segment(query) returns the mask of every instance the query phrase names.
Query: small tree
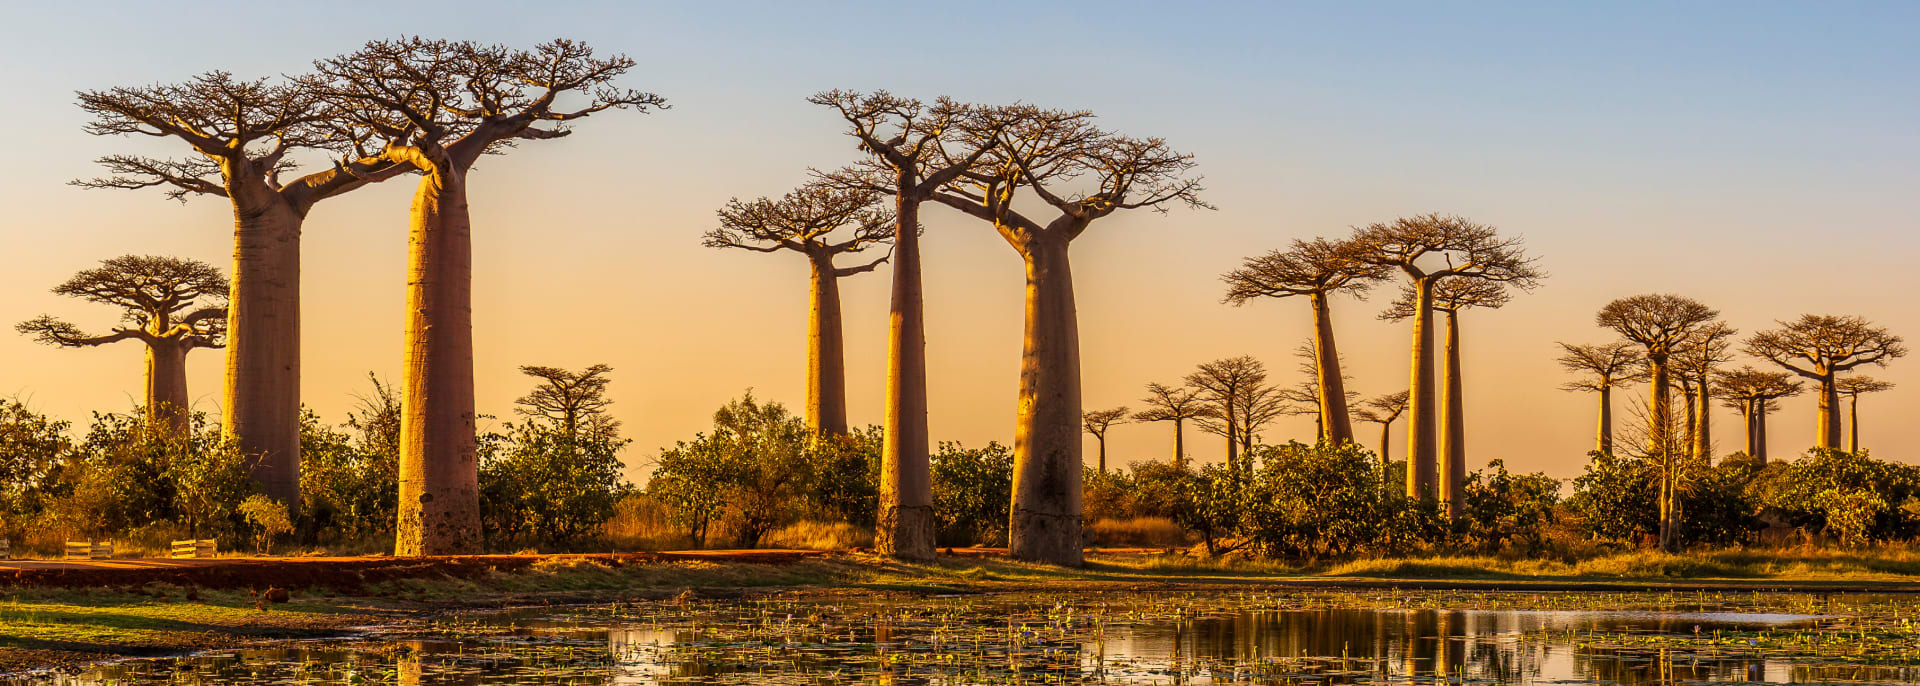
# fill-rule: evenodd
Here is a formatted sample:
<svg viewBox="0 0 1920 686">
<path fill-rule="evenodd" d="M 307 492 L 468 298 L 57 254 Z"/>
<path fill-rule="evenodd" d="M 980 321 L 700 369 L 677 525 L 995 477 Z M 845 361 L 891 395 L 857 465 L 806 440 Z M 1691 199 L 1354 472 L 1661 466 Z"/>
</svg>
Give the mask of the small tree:
<svg viewBox="0 0 1920 686">
<path fill-rule="evenodd" d="M 78 326 L 45 315 L 21 323 L 15 328 L 47 344 L 65 347 L 90 347 L 131 339 L 144 343 L 147 360 L 145 410 L 150 431 L 181 437 L 190 430 L 190 397 L 187 387 L 185 358 L 192 349 L 222 347 L 225 341 L 227 280 L 215 267 L 195 260 L 165 257 L 128 255 L 103 261 L 101 267 L 80 272 L 52 292 L 121 308 L 124 325 L 98 337 L 84 332 Z"/>
<path fill-rule="evenodd" d="M 1766 419 L 1779 406 L 1778 399 L 1799 395 L 1803 390 L 1803 383 L 1793 380 L 1788 372 L 1766 372 L 1746 366 L 1738 370 L 1720 372 L 1715 376 L 1716 394 L 1723 398 L 1726 405 L 1741 412 L 1745 428 L 1745 454 L 1764 465 L 1768 458 Z"/>
<path fill-rule="evenodd" d="M 238 512 L 253 529 L 257 551 L 261 555 L 268 555 L 273 539 L 292 530 L 293 526 L 285 505 L 264 495 L 254 494 L 246 498 L 239 506 Z"/>
<path fill-rule="evenodd" d="M 1699 329 L 1718 317 L 1718 311 L 1692 299 L 1672 294 L 1649 294 L 1618 299 L 1607 304 L 1596 314 L 1596 323 L 1643 347 L 1649 371 L 1650 386 L 1647 413 L 1646 451 L 1660 464 L 1660 495 L 1658 501 L 1660 517 L 1660 541 L 1663 549 L 1672 551 L 1677 544 L 1677 512 L 1679 481 L 1683 467 L 1671 409 L 1671 359 Z"/>
<path fill-rule="evenodd" d="M 1860 450 L 1859 437 L 1859 422 L 1857 408 L 1860 395 L 1887 391 L 1895 387 L 1894 383 L 1861 375 L 1853 375 L 1837 379 L 1835 383 L 1837 393 L 1848 397 L 1848 452 L 1857 454 Z"/>
<path fill-rule="evenodd" d="M 1242 418 L 1250 414 L 1246 408 L 1259 390 L 1265 386 L 1267 374 L 1264 364 L 1252 357 L 1243 355 L 1204 363 L 1185 378 L 1187 385 L 1199 390 L 1200 396 L 1211 416 L 1200 418 L 1199 424 L 1203 430 L 1223 437 L 1226 441 L 1226 466 L 1237 473 L 1241 471 Z"/>
<path fill-rule="evenodd" d="M 1782 328 L 1758 332 L 1747 340 L 1743 352 L 1766 360 L 1816 383 L 1818 395 L 1817 447 L 1837 449 L 1840 445 L 1841 425 L 1838 409 L 1839 390 L 1837 383 L 1840 374 L 1865 365 L 1885 366 L 1889 360 L 1905 356 L 1907 352 L 1903 339 L 1861 317 L 1807 314 L 1792 322 L 1780 322 Z"/>
<path fill-rule="evenodd" d="M 1390 462 L 1390 427 L 1406 410 L 1409 394 L 1406 390 L 1374 397 L 1366 401 L 1360 409 L 1355 412 L 1355 416 L 1363 420 L 1380 424 L 1381 430 L 1379 448 L 1379 457 L 1384 470 Z"/>
<path fill-rule="evenodd" d="M 1129 408 L 1123 406 L 1116 408 L 1086 412 L 1083 416 L 1083 429 L 1096 438 L 1098 445 L 1098 471 L 1102 474 L 1106 474 L 1106 448 L 1105 441 L 1108 430 L 1114 425 L 1127 423 Z"/>
<path fill-rule="evenodd" d="M 1207 406 L 1200 390 L 1189 385 L 1175 387 L 1157 383 L 1149 383 L 1146 388 L 1148 395 L 1141 401 L 1147 408 L 1135 414 L 1132 420 L 1144 422 L 1170 421 L 1174 426 L 1173 459 L 1170 464 L 1177 469 L 1183 469 L 1185 465 L 1184 438 L 1184 425 L 1187 420 L 1214 417 L 1216 410 Z"/>
<path fill-rule="evenodd" d="M 1576 345 L 1558 342 L 1564 353 L 1558 360 L 1563 368 L 1582 376 L 1561 386 L 1562 390 L 1577 392 L 1593 392 L 1597 394 L 1599 403 L 1596 444 L 1596 452 L 1611 454 L 1613 450 L 1613 419 L 1611 393 L 1614 388 L 1647 380 L 1647 370 L 1644 354 L 1633 343 L 1625 340 L 1607 344 Z"/>
</svg>

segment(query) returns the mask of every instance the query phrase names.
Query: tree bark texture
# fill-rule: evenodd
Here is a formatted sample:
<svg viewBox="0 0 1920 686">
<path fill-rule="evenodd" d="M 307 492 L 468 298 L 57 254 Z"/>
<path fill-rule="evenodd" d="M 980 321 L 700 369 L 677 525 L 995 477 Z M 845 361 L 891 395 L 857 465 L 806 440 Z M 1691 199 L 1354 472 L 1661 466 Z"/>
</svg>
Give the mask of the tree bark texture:
<svg viewBox="0 0 1920 686">
<path fill-rule="evenodd" d="M 1340 360 L 1335 339 L 1327 293 L 1317 292 L 1310 295 L 1314 318 L 1314 346 L 1319 397 L 1320 421 L 1324 437 L 1328 442 L 1336 446 L 1354 440 Z"/>
<path fill-rule="evenodd" d="M 1439 485 L 1439 498 L 1449 519 L 1457 521 L 1460 511 L 1467 468 L 1465 449 L 1463 385 L 1457 311 L 1448 309 L 1445 313 L 1446 342 L 1444 348 L 1444 396 L 1440 414 L 1440 461 L 1444 470 Z"/>
<path fill-rule="evenodd" d="M 1712 398 L 1710 384 L 1703 380 L 1696 389 L 1697 396 L 1694 405 L 1696 413 L 1693 452 L 1696 459 L 1712 459 L 1713 447 L 1711 429 Z"/>
<path fill-rule="evenodd" d="M 842 317 L 837 271 L 832 263 L 833 255 L 823 251 L 809 256 L 811 267 L 811 303 L 808 336 L 808 349 L 806 419 L 816 436 L 823 437 L 847 434 L 847 418 Z"/>
<path fill-rule="evenodd" d="M 401 448 L 396 556 L 478 554 L 481 544 L 478 501 L 473 372 L 471 231 L 464 167 L 450 165 L 424 175 L 415 196 L 411 220 L 401 424 Z"/>
<path fill-rule="evenodd" d="M 300 442 L 299 437 L 300 389 L 300 238 L 303 218 L 268 188 L 239 183 L 229 188 L 235 209 L 235 249 L 228 304 L 227 353 L 222 428 L 247 457 L 251 478 L 266 495 L 294 509 L 299 503 Z"/>
<path fill-rule="evenodd" d="M 1817 447 L 1823 449 L 1837 449 L 1841 443 L 1841 422 L 1838 410 L 1838 395 L 1835 374 L 1830 371 L 1815 378 L 1819 385 L 1817 421 Z"/>
<path fill-rule="evenodd" d="M 1604 454 L 1611 454 L 1613 445 L 1613 433 L 1610 395 L 1612 388 L 1610 384 L 1600 386 L 1597 393 L 1599 402 L 1596 447 L 1597 451 Z"/>
<path fill-rule="evenodd" d="M 1433 278 L 1415 279 L 1415 295 L 1411 355 L 1411 372 L 1408 410 L 1407 475 L 1407 497 L 1415 499 L 1432 499 L 1436 497 L 1437 461 L 1436 401 L 1433 318 Z"/>
<path fill-rule="evenodd" d="M 1172 464 L 1177 470 L 1185 468 L 1184 450 L 1183 419 L 1174 419 L 1174 440 L 1173 450 L 1174 452 Z"/>
<path fill-rule="evenodd" d="M 897 224 L 893 261 L 884 418 L 884 444 L 882 457 L 878 521 L 875 545 L 879 553 L 903 559 L 928 560 L 935 555 L 934 526 L 930 470 L 923 294 L 918 239 L 919 199 L 902 194 L 896 204 Z"/>
<path fill-rule="evenodd" d="M 1769 412 L 1763 403 L 1755 412 L 1755 435 L 1754 440 L 1757 450 L 1755 455 L 1763 466 L 1767 462 L 1768 456 L 1767 433 L 1767 417 Z"/>
<path fill-rule="evenodd" d="M 1673 507 L 1675 484 L 1675 471 L 1678 465 L 1673 450 L 1671 414 L 1670 374 L 1666 358 L 1650 357 L 1648 361 L 1651 370 L 1649 385 L 1649 453 L 1658 456 L 1660 467 L 1659 510 L 1659 545 L 1664 550 L 1673 550 L 1675 528 Z"/>
<path fill-rule="evenodd" d="M 1015 430 L 1013 496 L 1010 527 L 1010 554 L 1018 559 L 1078 567 L 1082 562 L 1082 461 L 1080 431 L 1082 408 L 1077 322 L 1067 237 L 1041 232 L 1030 237 L 1020 249 L 1026 268 L 1025 332 Z"/>
<path fill-rule="evenodd" d="M 1859 433 L 1857 409 L 1858 396 L 1854 395 L 1849 397 L 1848 418 L 1848 453 L 1857 454 L 1859 450 Z"/>
<path fill-rule="evenodd" d="M 147 371 L 146 375 L 145 418 L 150 431 L 161 431 L 168 437 L 186 438 L 191 430 L 191 422 L 185 360 L 189 347 L 180 341 L 163 339 L 148 342 L 146 346 Z"/>
</svg>

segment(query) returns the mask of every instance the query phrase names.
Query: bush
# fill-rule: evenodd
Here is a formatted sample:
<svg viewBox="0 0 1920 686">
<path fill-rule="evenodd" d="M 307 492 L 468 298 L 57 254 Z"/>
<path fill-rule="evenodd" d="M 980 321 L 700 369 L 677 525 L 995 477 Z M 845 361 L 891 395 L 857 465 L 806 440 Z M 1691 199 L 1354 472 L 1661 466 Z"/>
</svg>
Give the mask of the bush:
<svg viewBox="0 0 1920 686">
<path fill-rule="evenodd" d="M 1542 547 L 1546 527 L 1553 522 L 1555 506 L 1558 502 L 1559 482 L 1542 474 L 1510 475 L 1501 460 L 1493 459 L 1486 469 L 1469 474 L 1464 484 L 1461 514 L 1462 534 L 1466 542 L 1486 552 L 1495 552 L 1518 540 L 1526 543 L 1530 551 Z"/>
<path fill-rule="evenodd" d="M 1002 545 L 1006 543 L 1012 490 L 1013 458 L 1011 451 L 999 443 L 991 442 L 979 449 L 968 449 L 957 442 L 941 442 L 938 451 L 931 456 L 932 482 L 938 543 L 943 546 Z"/>
<path fill-rule="evenodd" d="M 1659 525 L 1658 486 L 1658 466 L 1648 459 L 1593 451 L 1589 453 L 1589 460 L 1582 475 L 1573 479 L 1574 493 L 1567 503 L 1568 507 L 1578 515 L 1581 529 L 1590 536 L 1599 539 L 1632 542 L 1644 535 L 1657 533 Z"/>
<path fill-rule="evenodd" d="M 1244 504 L 1248 537 L 1268 556 L 1336 556 L 1349 554 L 1379 539 L 1384 512 L 1382 477 L 1373 454 L 1351 442 L 1336 446 L 1325 443 L 1313 445 L 1291 442 L 1282 446 L 1264 446 L 1258 449 L 1259 466 Z"/>
<path fill-rule="evenodd" d="M 241 502 L 237 510 L 251 528 L 258 553 L 262 555 L 268 555 L 273 539 L 294 529 L 285 505 L 264 495 L 254 493 Z"/>
<path fill-rule="evenodd" d="M 1815 448 L 1793 463 L 1769 465 L 1753 482 L 1763 512 L 1793 526 L 1829 535 L 1847 545 L 1856 546 L 1867 542 L 1912 538 L 1920 529 L 1920 523 L 1911 508 L 1901 507 L 1920 495 L 1920 467 L 1877 460 L 1864 451 L 1857 453 Z"/>
</svg>

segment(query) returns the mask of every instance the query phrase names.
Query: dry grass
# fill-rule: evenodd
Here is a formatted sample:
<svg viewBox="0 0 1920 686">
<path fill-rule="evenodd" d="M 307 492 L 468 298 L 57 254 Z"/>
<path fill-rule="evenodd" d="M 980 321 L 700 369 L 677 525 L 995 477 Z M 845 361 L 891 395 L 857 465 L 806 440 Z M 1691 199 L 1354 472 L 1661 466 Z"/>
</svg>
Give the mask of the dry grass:
<svg viewBox="0 0 1920 686">
<path fill-rule="evenodd" d="M 634 494 L 623 499 L 616 505 L 614 517 L 604 525 L 603 531 L 610 545 L 617 550 L 674 550 L 694 547 L 683 530 L 671 525 L 668 520 L 669 507 L 644 494 Z"/>
<path fill-rule="evenodd" d="M 1191 543 L 1186 532 L 1172 520 L 1158 517 L 1142 517 L 1122 520 L 1104 519 L 1095 521 L 1088 526 L 1085 533 L 1092 544 L 1098 546 L 1123 547 L 1182 547 Z"/>
<path fill-rule="evenodd" d="M 762 539 L 760 547 L 779 549 L 822 550 L 843 550 L 872 547 L 875 534 L 871 528 L 859 527 L 843 522 L 826 522 L 802 521 L 782 527 L 766 534 Z"/>
</svg>

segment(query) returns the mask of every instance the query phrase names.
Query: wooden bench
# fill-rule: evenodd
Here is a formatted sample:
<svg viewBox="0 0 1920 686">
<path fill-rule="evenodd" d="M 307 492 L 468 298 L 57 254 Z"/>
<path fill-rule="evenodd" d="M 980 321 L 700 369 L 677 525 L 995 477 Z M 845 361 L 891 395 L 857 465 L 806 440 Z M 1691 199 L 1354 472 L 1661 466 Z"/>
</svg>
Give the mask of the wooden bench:
<svg viewBox="0 0 1920 686">
<path fill-rule="evenodd" d="M 65 543 L 65 560 L 110 559 L 113 555 L 113 545 L 111 541 L 74 541 L 70 540 Z"/>
<path fill-rule="evenodd" d="M 195 559 L 214 558 L 218 552 L 215 539 L 191 539 L 171 541 L 170 559 Z"/>
</svg>

